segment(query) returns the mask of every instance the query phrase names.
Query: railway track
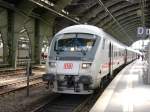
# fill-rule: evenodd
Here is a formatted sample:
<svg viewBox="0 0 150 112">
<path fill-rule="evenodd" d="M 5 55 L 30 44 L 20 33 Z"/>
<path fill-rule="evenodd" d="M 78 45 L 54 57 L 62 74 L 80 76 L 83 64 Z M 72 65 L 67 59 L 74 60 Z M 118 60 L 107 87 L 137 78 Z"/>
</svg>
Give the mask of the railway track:
<svg viewBox="0 0 150 112">
<path fill-rule="evenodd" d="M 26 73 L 24 72 L 20 72 L 18 73 L 12 73 L 0 75 L 0 80 L 4 79 L 2 80 L 8 80 L 9 79 L 21 77 L 25 76 Z"/>
<path fill-rule="evenodd" d="M 61 94 L 59 95 L 55 98 L 42 104 L 38 107 L 31 111 L 29 112 L 85 112 L 85 109 L 88 108 L 88 111 L 92 106 L 92 104 L 93 106 L 95 102 L 99 97 L 107 86 L 109 84 L 105 84 L 104 88 L 98 91 L 97 92 L 90 95 L 81 95 L 65 94 Z"/>
<path fill-rule="evenodd" d="M 83 104 L 83 102 L 87 101 L 87 100 L 89 96 L 90 95 L 73 95 L 69 94 L 71 95 L 67 95 L 63 94 L 65 95 L 60 95 L 51 101 L 49 101 L 33 110 L 30 112 L 77 112 L 78 109 L 79 111 L 79 106 L 80 108 Z"/>
<path fill-rule="evenodd" d="M 20 77 L 20 80 L 10 81 L 11 82 L 1 83 L 0 86 L 0 95 L 4 95 L 10 93 L 15 92 L 19 90 L 23 89 L 27 87 L 26 80 L 27 82 L 27 78 L 26 77 L 21 79 Z M 30 85 L 28 86 L 32 86 L 42 84 L 44 83 L 41 78 L 41 76 L 37 76 L 35 77 L 31 77 L 30 80 Z"/>
<path fill-rule="evenodd" d="M 22 77 L 26 75 L 26 70 L 24 69 L 20 70 L 13 71 L 12 72 L 10 71 L 3 71 L 2 74 L 0 70 L 0 80 L 3 79 L 3 80 L 7 80 L 11 78 L 15 78 Z M 32 75 L 36 73 L 37 72 L 42 72 L 42 70 L 40 69 L 36 69 L 38 68 L 34 69 L 33 68 L 32 72 L 33 70 Z"/>
<path fill-rule="evenodd" d="M 21 89 L 23 89 L 27 87 L 27 78 L 25 74 L 26 74 L 26 69 L 24 68 L 20 68 L 16 70 L 12 69 L 10 69 L 0 70 L 0 95 L 5 95 L 5 94 L 17 91 Z M 42 80 L 42 73 L 44 73 L 40 71 L 42 70 L 37 68 L 37 66 L 34 70 L 34 66 L 32 72 L 33 74 L 37 74 L 35 75 L 29 76 L 30 85 L 28 86 L 32 86 L 44 83 Z"/>
<path fill-rule="evenodd" d="M 48 101 L 31 111 L 29 112 L 85 112 L 84 109 L 91 106 L 91 102 L 93 105 L 94 103 L 100 95 L 103 92 L 99 91 L 98 93 L 90 95 L 79 95 L 65 94 L 57 95 L 57 97 L 53 99 L 50 100 L 52 101 Z"/>
<path fill-rule="evenodd" d="M 19 72 L 26 71 L 26 67 L 21 67 L 23 68 L 12 69 L 14 68 L 0 68 L 0 76 L 4 74 L 7 74 Z M 43 66 L 39 67 L 41 66 L 37 67 L 39 66 L 34 66 L 33 65 L 32 70 L 41 70 L 39 71 L 44 70 L 45 70 L 45 67 Z"/>
<path fill-rule="evenodd" d="M 0 69 L 0 75 L 6 74 L 13 73 L 21 71 L 24 71 L 26 69 L 24 68 L 20 68 L 16 69 L 10 68 L 6 69 L 2 68 L 4 69 Z"/>
<path fill-rule="evenodd" d="M 50 101 L 48 101 L 31 111 L 29 112 L 88 112 L 89 110 L 94 104 L 99 97 L 103 92 L 107 86 L 108 86 L 112 79 L 111 79 L 109 83 L 109 81 L 104 83 L 103 88 L 99 89 L 97 92 L 90 95 L 78 95 L 66 94 L 62 94 L 58 96 Z"/>
</svg>

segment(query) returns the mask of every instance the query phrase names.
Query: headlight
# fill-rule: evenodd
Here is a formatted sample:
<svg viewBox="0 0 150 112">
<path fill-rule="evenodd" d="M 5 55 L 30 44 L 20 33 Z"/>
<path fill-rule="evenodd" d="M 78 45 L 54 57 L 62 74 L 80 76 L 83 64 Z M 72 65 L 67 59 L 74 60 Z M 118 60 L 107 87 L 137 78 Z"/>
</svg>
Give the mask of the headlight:
<svg viewBox="0 0 150 112">
<path fill-rule="evenodd" d="M 89 68 L 91 65 L 91 63 L 82 63 L 82 68 L 85 69 Z"/>
<path fill-rule="evenodd" d="M 54 62 L 49 62 L 49 66 L 52 67 L 56 67 L 56 63 Z"/>
</svg>

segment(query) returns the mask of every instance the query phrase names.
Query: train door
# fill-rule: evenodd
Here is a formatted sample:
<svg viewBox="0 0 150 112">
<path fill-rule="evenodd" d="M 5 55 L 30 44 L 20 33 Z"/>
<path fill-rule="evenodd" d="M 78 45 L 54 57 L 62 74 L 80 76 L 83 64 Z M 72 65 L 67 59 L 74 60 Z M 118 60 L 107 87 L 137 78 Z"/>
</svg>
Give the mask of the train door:
<svg viewBox="0 0 150 112">
<path fill-rule="evenodd" d="M 125 64 L 127 64 L 127 60 L 128 56 L 127 57 L 128 53 L 127 55 L 127 49 L 125 49 L 124 53 L 125 51 L 124 56 L 124 60 Z"/>
<path fill-rule="evenodd" d="M 109 47 L 109 75 L 111 75 L 112 77 L 113 73 L 113 46 L 110 42 Z"/>
</svg>

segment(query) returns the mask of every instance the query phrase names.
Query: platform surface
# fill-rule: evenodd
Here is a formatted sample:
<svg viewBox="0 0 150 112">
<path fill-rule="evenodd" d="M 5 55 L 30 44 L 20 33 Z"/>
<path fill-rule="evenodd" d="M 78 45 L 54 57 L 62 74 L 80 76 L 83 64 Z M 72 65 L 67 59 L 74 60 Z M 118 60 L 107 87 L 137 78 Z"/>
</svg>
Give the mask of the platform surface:
<svg viewBox="0 0 150 112">
<path fill-rule="evenodd" d="M 91 112 L 150 112 L 150 85 L 144 84 L 143 77 L 143 73 L 142 69 L 145 67 L 144 62 L 140 60 L 137 60 L 135 61 L 124 68 L 114 79 L 105 90 L 101 96 L 99 98 L 95 104 L 90 111 Z"/>
</svg>

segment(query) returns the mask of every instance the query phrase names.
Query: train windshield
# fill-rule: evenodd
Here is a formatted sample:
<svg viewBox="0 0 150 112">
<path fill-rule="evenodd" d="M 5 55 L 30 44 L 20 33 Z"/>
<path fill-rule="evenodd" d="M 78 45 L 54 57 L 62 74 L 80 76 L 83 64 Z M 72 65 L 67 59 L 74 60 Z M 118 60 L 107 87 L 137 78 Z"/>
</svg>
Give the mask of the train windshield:
<svg viewBox="0 0 150 112">
<path fill-rule="evenodd" d="M 64 35 L 60 35 L 60 40 L 59 37 L 55 45 L 55 51 L 61 51 L 76 52 L 86 52 L 91 50 L 94 45 L 96 40 L 96 36 L 91 34 L 62 34 Z"/>
</svg>

